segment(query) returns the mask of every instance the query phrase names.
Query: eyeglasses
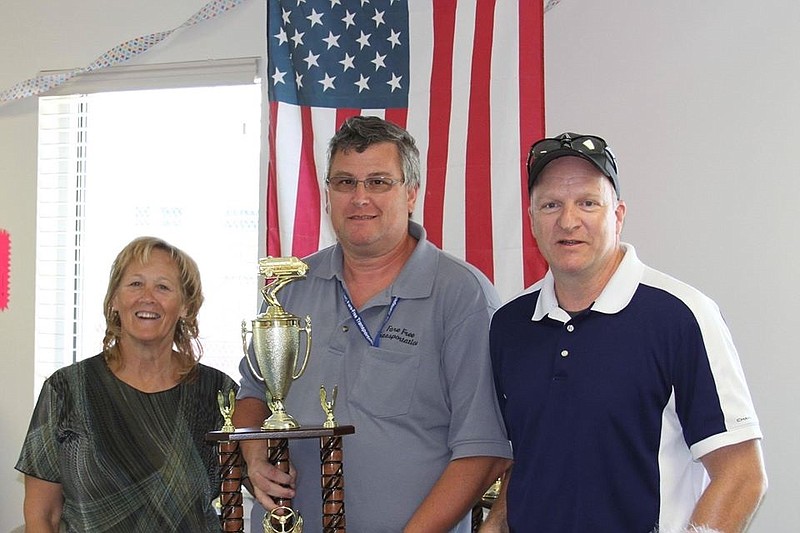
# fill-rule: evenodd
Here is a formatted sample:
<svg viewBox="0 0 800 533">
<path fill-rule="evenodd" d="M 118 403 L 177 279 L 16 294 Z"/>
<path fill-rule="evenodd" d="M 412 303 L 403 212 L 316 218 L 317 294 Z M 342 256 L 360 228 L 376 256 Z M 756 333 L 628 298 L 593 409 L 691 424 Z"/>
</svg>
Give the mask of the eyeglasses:
<svg viewBox="0 0 800 533">
<path fill-rule="evenodd" d="M 571 133 L 564 133 L 554 138 L 541 139 L 532 146 L 528 155 L 526 166 L 529 174 L 528 187 L 530 192 L 537 177 L 544 167 L 555 158 L 565 155 L 570 155 L 569 151 L 578 152 L 574 154 L 592 162 L 610 180 L 619 199 L 618 167 L 615 156 L 604 139 L 596 136 Z"/>
<path fill-rule="evenodd" d="M 340 177 L 326 178 L 326 184 L 332 191 L 343 193 L 351 193 L 355 191 L 359 183 L 363 185 L 366 191 L 372 193 L 385 193 L 392 189 L 396 184 L 403 183 L 404 179 L 399 180 L 378 176 L 374 176 L 360 180 L 349 177 Z"/>
<path fill-rule="evenodd" d="M 580 135 L 573 137 L 574 134 L 565 133 L 555 138 L 549 138 L 538 141 L 531 147 L 527 161 L 527 166 L 530 170 L 532 164 L 538 159 L 553 151 L 566 148 L 571 149 L 591 157 L 596 160 L 597 156 L 608 159 L 613 165 L 616 172 L 616 160 L 614 155 L 609 148 L 605 140 L 599 137 L 590 135 Z"/>
</svg>

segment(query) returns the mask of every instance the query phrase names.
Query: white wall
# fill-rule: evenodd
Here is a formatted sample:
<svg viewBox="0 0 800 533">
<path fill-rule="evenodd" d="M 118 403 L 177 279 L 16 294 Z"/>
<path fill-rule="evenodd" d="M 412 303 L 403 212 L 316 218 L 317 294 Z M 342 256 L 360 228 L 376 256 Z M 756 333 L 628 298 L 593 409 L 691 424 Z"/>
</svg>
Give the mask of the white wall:
<svg viewBox="0 0 800 533">
<path fill-rule="evenodd" d="M 0 497 L 4 510 L 0 515 L 0 531 L 9 532 L 22 524 L 22 478 L 14 468 L 33 407 L 33 325 L 34 301 L 37 111 L 36 98 L 0 106 L 0 228 L 9 231 L 12 241 L 11 292 L 9 309 L 0 312 L 0 423 L 4 440 L 0 446 Z M 36 75 L 38 71 L 83 67 L 107 50 L 128 39 L 177 27 L 206 4 L 206 0 L 138 0 L 134 2 L 110 2 L 102 0 L 61 1 L 39 0 L 2 0 L 0 10 L 0 91 Z M 247 0 L 233 10 L 215 19 L 178 32 L 131 63 L 153 63 L 263 56 L 265 44 L 265 0 Z"/>
<path fill-rule="evenodd" d="M 761 420 L 770 489 L 750 531 L 771 532 L 796 530 L 800 517 L 799 399 L 797 385 L 800 359 L 793 335 L 800 330 L 797 310 L 800 278 L 800 238 L 796 221 L 800 191 L 800 59 L 800 3 L 795 0 L 748 1 L 742 0 L 684 0 L 627 2 L 588 0 L 563 0 L 545 16 L 547 133 L 554 134 L 567 130 L 600 134 L 610 142 L 619 160 L 621 189 L 629 209 L 623 238 L 634 244 L 641 259 L 703 290 L 718 302 L 734 336 Z"/>
<path fill-rule="evenodd" d="M 790 126 L 800 123 L 800 63 L 795 58 L 800 47 L 800 2 L 785 0 L 758 3 L 742 0 L 634 2 L 563 0 L 545 16 L 547 132 L 553 134 L 568 130 L 600 134 L 610 141 L 620 161 L 622 195 L 629 205 L 625 236 L 646 262 L 704 290 L 720 304 L 737 342 L 764 428 L 770 492 L 750 531 L 757 532 L 787 531 L 800 522 L 798 441 L 800 418 L 792 409 L 800 404 L 793 380 L 800 370 L 790 332 L 800 330 L 794 307 L 800 263 L 800 239 L 791 218 L 800 189 L 797 161 L 800 132 Z M 32 408 L 36 147 L 36 102 L 30 99 L 0 107 L 0 228 L 10 231 L 13 242 L 11 308 L 0 313 L 0 353 L 5 370 L 0 377 L 0 422 L 5 431 L 0 451 L 0 496 L 7 512 L 0 514 L 0 532 L 21 525 L 22 483 L 13 469 Z M 141 0 L 129 4 L 94 0 L 65 2 L 4 0 L 0 20 L 0 90 L 43 70 L 81 67 L 124 39 L 176 27 L 203 5 L 205 0 Z M 150 63 L 263 55 L 264 0 L 249 0 L 227 15 L 176 34 L 135 62 Z"/>
</svg>

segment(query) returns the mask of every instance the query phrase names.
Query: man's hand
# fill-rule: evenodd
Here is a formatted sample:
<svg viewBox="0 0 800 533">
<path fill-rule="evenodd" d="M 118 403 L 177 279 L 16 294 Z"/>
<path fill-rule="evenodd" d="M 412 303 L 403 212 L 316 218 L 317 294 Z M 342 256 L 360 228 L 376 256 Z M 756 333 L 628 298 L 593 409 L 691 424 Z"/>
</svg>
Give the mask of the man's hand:
<svg viewBox="0 0 800 533">
<path fill-rule="evenodd" d="M 295 494 L 296 473 L 293 465 L 289 463 L 289 473 L 285 472 L 268 461 L 268 453 L 267 442 L 263 440 L 240 441 L 240 448 L 247 466 L 248 479 L 244 482 L 248 489 L 268 512 L 277 507 L 275 498 L 292 499 Z M 233 416 L 234 426 L 239 427 L 259 427 L 270 413 L 264 401 L 254 398 L 242 398 L 236 402 L 236 408 Z"/>
<path fill-rule="evenodd" d="M 294 466 L 290 463 L 289 474 L 268 462 L 266 441 L 241 442 L 243 455 L 247 464 L 247 469 L 251 492 L 266 510 L 270 511 L 278 506 L 275 502 L 275 498 L 292 499 L 295 495 L 296 472 Z"/>
</svg>

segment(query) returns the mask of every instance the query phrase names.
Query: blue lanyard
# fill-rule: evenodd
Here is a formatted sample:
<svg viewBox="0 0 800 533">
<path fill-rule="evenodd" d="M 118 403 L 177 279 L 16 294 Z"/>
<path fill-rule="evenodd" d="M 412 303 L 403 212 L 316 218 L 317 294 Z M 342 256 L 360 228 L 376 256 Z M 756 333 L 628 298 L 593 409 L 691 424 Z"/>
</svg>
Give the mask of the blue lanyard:
<svg viewBox="0 0 800 533">
<path fill-rule="evenodd" d="M 365 339 L 374 347 L 379 347 L 380 343 L 380 333 L 385 327 L 393 313 L 399 301 L 399 297 L 394 296 L 389 306 L 389 309 L 378 332 L 378 336 L 374 340 L 358 311 L 349 297 L 341 281 L 340 282 L 342 290 L 343 299 L 352 317 Z"/>
</svg>

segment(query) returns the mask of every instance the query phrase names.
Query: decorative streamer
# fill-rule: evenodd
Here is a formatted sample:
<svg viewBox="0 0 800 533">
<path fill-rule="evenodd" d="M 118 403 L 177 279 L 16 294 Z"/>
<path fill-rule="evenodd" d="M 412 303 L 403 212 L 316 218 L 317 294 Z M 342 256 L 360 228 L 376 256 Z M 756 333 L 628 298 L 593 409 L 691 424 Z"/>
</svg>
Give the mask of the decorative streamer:
<svg viewBox="0 0 800 533">
<path fill-rule="evenodd" d="M 9 305 L 10 281 L 10 250 L 11 246 L 9 233 L 4 229 L 0 231 L 0 311 L 7 310 Z"/>
<path fill-rule="evenodd" d="M 8 102 L 42 94 L 66 82 L 74 76 L 103 69 L 124 63 L 148 50 L 168 37 L 176 31 L 216 17 L 236 7 L 247 0 L 211 0 L 181 25 L 170 30 L 153 33 L 135 38 L 125 42 L 107 51 L 85 67 L 66 72 L 43 75 L 23 81 L 5 90 L 0 93 L 0 105 Z"/>
<path fill-rule="evenodd" d="M 546 2 L 544 8 L 544 12 L 548 11 L 560 3 L 561 0 L 546 0 Z"/>
</svg>

